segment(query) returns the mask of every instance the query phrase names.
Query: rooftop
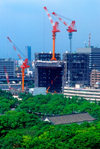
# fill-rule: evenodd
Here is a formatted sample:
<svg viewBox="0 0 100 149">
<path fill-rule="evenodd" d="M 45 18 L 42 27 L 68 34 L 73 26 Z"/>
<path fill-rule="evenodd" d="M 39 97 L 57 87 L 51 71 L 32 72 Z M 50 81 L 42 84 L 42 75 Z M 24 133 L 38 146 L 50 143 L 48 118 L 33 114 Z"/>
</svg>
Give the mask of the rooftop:
<svg viewBox="0 0 100 149">
<path fill-rule="evenodd" d="M 35 66 L 42 67 L 40 66 L 44 67 L 42 66 L 47 67 L 61 67 L 67 62 L 59 61 L 44 61 L 38 60 L 35 62 Z"/>
<path fill-rule="evenodd" d="M 78 114 L 73 114 L 65 115 L 55 116 L 51 116 L 45 117 L 44 121 L 47 121 L 53 123 L 54 125 L 63 124 L 79 123 L 81 123 L 87 121 L 92 121 L 96 119 L 94 118 L 87 113 L 80 113 Z"/>
</svg>

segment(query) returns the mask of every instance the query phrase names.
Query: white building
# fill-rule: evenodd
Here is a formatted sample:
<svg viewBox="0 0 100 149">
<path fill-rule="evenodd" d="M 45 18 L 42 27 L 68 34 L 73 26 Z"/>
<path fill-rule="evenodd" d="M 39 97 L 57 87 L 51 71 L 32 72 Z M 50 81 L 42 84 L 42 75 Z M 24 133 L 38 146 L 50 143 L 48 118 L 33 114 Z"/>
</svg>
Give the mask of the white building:
<svg viewBox="0 0 100 149">
<path fill-rule="evenodd" d="M 88 100 L 95 100 L 100 101 L 100 89 L 96 89 L 86 88 L 85 89 L 81 88 L 73 88 L 65 86 L 64 89 L 63 93 L 66 97 L 70 97 L 75 96 L 82 97 Z"/>
</svg>

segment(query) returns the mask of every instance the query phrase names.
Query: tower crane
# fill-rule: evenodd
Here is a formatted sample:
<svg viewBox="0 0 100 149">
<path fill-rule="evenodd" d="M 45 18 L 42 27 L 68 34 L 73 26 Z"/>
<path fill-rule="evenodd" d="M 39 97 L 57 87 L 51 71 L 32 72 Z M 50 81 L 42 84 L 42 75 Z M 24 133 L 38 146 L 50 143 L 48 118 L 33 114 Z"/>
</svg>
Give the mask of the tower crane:
<svg viewBox="0 0 100 149">
<path fill-rule="evenodd" d="M 21 67 L 22 75 L 22 92 L 24 92 L 24 79 L 25 73 L 24 75 L 25 69 L 30 67 L 28 64 L 28 59 L 26 58 L 23 63 L 20 67 Z M 10 38 L 11 37 L 7 37 L 7 38 L 12 45 L 14 50 L 17 52 L 18 50 L 24 57 L 24 55 L 19 49 L 18 47 L 17 49 L 17 47 Z M 22 58 L 18 52 L 17 56 L 18 54 L 19 59 L 23 59 Z"/>
<path fill-rule="evenodd" d="M 9 90 L 11 91 L 15 90 L 14 91 L 18 90 L 12 87 L 11 86 L 9 79 L 9 77 L 8 73 L 6 69 L 6 66 L 4 66 L 4 70 L 7 82 Z"/>
<path fill-rule="evenodd" d="M 51 17 L 49 12 L 48 11 L 47 7 L 44 7 L 45 12 L 46 10 L 47 15 L 49 18 L 50 22 L 52 25 L 53 29 L 52 29 L 53 43 L 53 51 L 51 60 L 55 60 L 54 61 L 56 60 L 55 55 L 55 41 L 56 33 L 61 31 L 59 30 L 58 29 L 58 24 L 60 23 L 56 22 L 54 23 Z"/>
<path fill-rule="evenodd" d="M 9 89 L 10 91 L 12 89 L 9 81 L 9 77 L 5 66 L 4 65 L 4 70 L 7 82 Z"/>
<path fill-rule="evenodd" d="M 68 27 L 67 30 L 69 34 L 70 46 L 70 54 L 72 51 L 72 34 L 73 32 L 77 32 L 77 30 L 75 28 L 75 21 L 72 21 L 70 25 L 69 25 L 64 21 L 63 20 L 60 16 L 59 18 L 59 15 L 57 13 L 53 12 L 51 13 L 59 19 L 59 21 L 60 21 L 66 26 Z"/>
</svg>

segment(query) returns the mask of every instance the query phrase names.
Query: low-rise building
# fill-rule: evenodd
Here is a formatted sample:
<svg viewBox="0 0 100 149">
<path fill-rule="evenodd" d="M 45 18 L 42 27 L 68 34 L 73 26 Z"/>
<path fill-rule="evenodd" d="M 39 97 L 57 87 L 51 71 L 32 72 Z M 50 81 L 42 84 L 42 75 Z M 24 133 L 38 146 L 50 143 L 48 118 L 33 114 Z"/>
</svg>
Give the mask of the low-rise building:
<svg viewBox="0 0 100 149">
<path fill-rule="evenodd" d="M 78 123 L 79 124 L 83 122 L 91 122 L 95 120 L 95 118 L 94 118 L 87 113 L 77 113 L 79 114 L 74 114 L 64 115 L 52 116 L 48 116 L 43 119 L 44 121 L 49 122 L 55 125 L 61 124 L 65 124 Z"/>
<path fill-rule="evenodd" d="M 64 89 L 63 93 L 65 97 L 70 97 L 75 96 L 82 97 L 88 100 L 95 100 L 100 101 L 100 89 L 85 88 L 74 88 L 65 86 Z"/>
<path fill-rule="evenodd" d="M 98 88 L 100 88 L 100 71 L 95 69 L 94 68 L 91 72 L 90 79 L 90 83 L 91 87 Z"/>
</svg>

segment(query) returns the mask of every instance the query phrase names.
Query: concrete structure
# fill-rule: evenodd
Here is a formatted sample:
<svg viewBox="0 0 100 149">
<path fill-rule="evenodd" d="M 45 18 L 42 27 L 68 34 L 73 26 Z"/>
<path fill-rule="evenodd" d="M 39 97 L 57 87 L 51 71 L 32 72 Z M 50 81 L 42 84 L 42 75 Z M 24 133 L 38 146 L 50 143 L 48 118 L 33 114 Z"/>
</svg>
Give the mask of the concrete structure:
<svg viewBox="0 0 100 149">
<path fill-rule="evenodd" d="M 77 113 L 79 114 L 74 114 L 64 115 L 50 116 L 45 117 L 43 120 L 51 123 L 55 125 L 61 124 L 65 124 L 78 123 L 79 124 L 86 121 L 89 122 L 91 122 L 95 120 L 95 118 L 94 118 L 87 113 Z"/>
<path fill-rule="evenodd" d="M 88 54 L 72 53 L 64 53 L 63 56 L 63 60 L 66 61 L 67 65 L 67 85 L 70 86 L 75 86 L 75 84 L 80 84 L 84 86 L 84 85 L 88 86 L 89 84 L 89 56 Z"/>
<path fill-rule="evenodd" d="M 0 59 L 0 78 L 5 78 L 5 72 L 4 68 L 5 68 L 8 74 L 9 78 L 11 77 L 15 77 L 15 61 L 11 59 Z"/>
<path fill-rule="evenodd" d="M 35 61 L 39 60 L 44 61 L 50 61 L 52 57 L 52 53 L 50 52 L 51 53 L 46 53 L 42 52 L 40 53 L 35 53 Z M 57 60 L 61 60 L 61 56 L 60 53 L 55 53 L 55 56 Z"/>
<path fill-rule="evenodd" d="M 66 77 L 66 72 L 67 68 L 66 66 L 66 62 L 60 61 L 36 61 L 35 64 L 35 87 L 46 87 L 48 89 L 49 86 L 49 90 L 47 91 L 54 92 L 62 92 L 64 85 L 65 87 Z"/>
<path fill-rule="evenodd" d="M 100 89 L 96 89 L 86 88 L 82 89 L 84 88 L 74 88 L 65 86 L 64 88 L 64 92 L 62 93 L 66 96 L 64 97 L 70 97 L 75 96 L 82 97 L 88 100 L 95 100 L 100 101 Z"/>
<path fill-rule="evenodd" d="M 44 87 L 37 87 L 35 88 L 31 88 L 29 89 L 29 93 L 30 93 L 34 96 L 42 94 L 40 95 L 46 95 L 46 88 Z"/>
</svg>

